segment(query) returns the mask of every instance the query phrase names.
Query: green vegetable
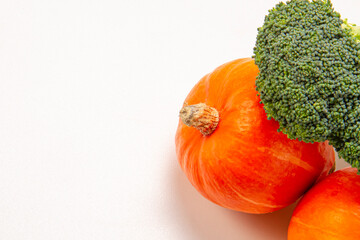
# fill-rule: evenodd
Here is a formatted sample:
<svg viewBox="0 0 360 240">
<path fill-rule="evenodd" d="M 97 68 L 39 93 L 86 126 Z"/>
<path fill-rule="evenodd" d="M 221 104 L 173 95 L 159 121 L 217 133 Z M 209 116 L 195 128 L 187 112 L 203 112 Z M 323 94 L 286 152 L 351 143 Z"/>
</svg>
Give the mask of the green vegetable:
<svg viewBox="0 0 360 240">
<path fill-rule="evenodd" d="M 335 147 L 339 154 L 354 167 L 360 169 L 360 42 L 360 28 L 341 19 L 340 14 L 334 11 L 330 1 L 315 0 L 311 2 L 304 0 L 292 0 L 285 3 L 280 3 L 273 8 L 265 18 L 264 24 L 258 31 L 256 45 L 254 49 L 255 61 L 260 70 L 256 83 L 257 88 L 268 117 L 277 120 L 280 126 L 279 130 L 288 135 L 292 139 L 297 139 L 307 142 L 321 142 L 327 140 Z"/>
</svg>

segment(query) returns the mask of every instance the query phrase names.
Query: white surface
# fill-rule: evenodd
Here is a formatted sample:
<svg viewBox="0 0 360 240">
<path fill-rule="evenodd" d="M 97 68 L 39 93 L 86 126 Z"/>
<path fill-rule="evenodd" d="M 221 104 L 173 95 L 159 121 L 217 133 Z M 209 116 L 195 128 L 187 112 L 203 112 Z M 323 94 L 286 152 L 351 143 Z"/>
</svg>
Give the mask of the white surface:
<svg viewBox="0 0 360 240">
<path fill-rule="evenodd" d="M 187 93 L 201 77 L 223 63 L 238 58 L 251 56 L 257 29 L 262 24 L 265 13 L 279 1 L 259 0 L 194 1 L 158 0 L 147 1 L 97 0 L 31 0 L 0 0 L 0 240 L 37 240 L 62 239 L 73 240 L 112 239 L 233 240 L 273 240 L 285 240 L 287 225 L 293 206 L 272 214 L 260 216 L 238 213 L 218 207 L 201 197 L 188 182 L 178 165 L 174 150 L 174 136 L 178 120 L 178 111 Z M 353 22 L 360 22 L 358 11 L 360 5 L 358 1 L 333 0 L 334 7 Z"/>
</svg>

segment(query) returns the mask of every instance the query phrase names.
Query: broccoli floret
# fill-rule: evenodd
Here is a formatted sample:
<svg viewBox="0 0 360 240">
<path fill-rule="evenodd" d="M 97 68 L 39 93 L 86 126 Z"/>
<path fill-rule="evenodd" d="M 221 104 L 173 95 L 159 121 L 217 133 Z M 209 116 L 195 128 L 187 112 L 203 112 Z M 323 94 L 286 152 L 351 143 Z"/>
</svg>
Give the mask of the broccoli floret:
<svg viewBox="0 0 360 240">
<path fill-rule="evenodd" d="M 280 3 L 270 10 L 264 21 L 264 25 L 258 29 L 258 33 L 254 50 L 255 63 L 258 65 L 260 72 L 257 78 L 256 87 L 268 117 L 277 120 L 280 126 L 279 131 L 287 134 L 289 138 L 301 140 L 307 142 L 320 142 L 328 140 L 342 157 L 354 167 L 360 168 L 360 28 L 341 19 L 339 13 L 335 12 L 330 1 L 326 0 L 315 0 L 311 2 L 307 0 L 292 0 L 285 3 Z"/>
</svg>

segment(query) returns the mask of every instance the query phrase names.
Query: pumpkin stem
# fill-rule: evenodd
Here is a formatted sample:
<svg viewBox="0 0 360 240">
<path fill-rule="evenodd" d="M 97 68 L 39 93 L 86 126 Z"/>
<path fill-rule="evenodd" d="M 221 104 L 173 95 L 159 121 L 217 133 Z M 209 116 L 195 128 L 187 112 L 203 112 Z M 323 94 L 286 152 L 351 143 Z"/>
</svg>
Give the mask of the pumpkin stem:
<svg viewBox="0 0 360 240">
<path fill-rule="evenodd" d="M 188 126 L 190 127 L 194 127 L 200 131 L 204 136 L 210 135 L 216 128 L 218 124 L 219 120 L 219 115 L 218 111 L 214 108 L 210 107 L 203 103 L 193 105 L 185 106 L 180 110 L 180 117 L 183 123 Z"/>
</svg>

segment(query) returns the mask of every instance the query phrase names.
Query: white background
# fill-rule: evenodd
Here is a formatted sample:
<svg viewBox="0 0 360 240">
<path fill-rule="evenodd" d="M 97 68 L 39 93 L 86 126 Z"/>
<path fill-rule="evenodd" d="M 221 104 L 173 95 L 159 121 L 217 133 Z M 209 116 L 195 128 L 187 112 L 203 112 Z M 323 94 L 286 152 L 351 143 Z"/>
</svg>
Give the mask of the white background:
<svg viewBox="0 0 360 240">
<path fill-rule="evenodd" d="M 210 1 L 206 0 L 127 0 L 0 0 L 0 240 L 63 240 L 121 239 L 192 240 L 285 240 L 286 230 L 293 206 L 268 215 L 252 215 L 235 212 L 216 206 L 203 198 L 193 189 L 180 169 L 175 155 L 174 138 L 178 120 L 178 112 L 188 92 L 201 77 L 218 66 L 233 59 L 252 56 L 257 30 L 262 24 L 265 13 L 279 1 L 241 0 Z M 333 0 L 334 7 L 352 22 L 360 22 L 358 12 L 360 5 L 358 1 Z M 345 164 L 340 162 L 339 169 Z"/>
</svg>

